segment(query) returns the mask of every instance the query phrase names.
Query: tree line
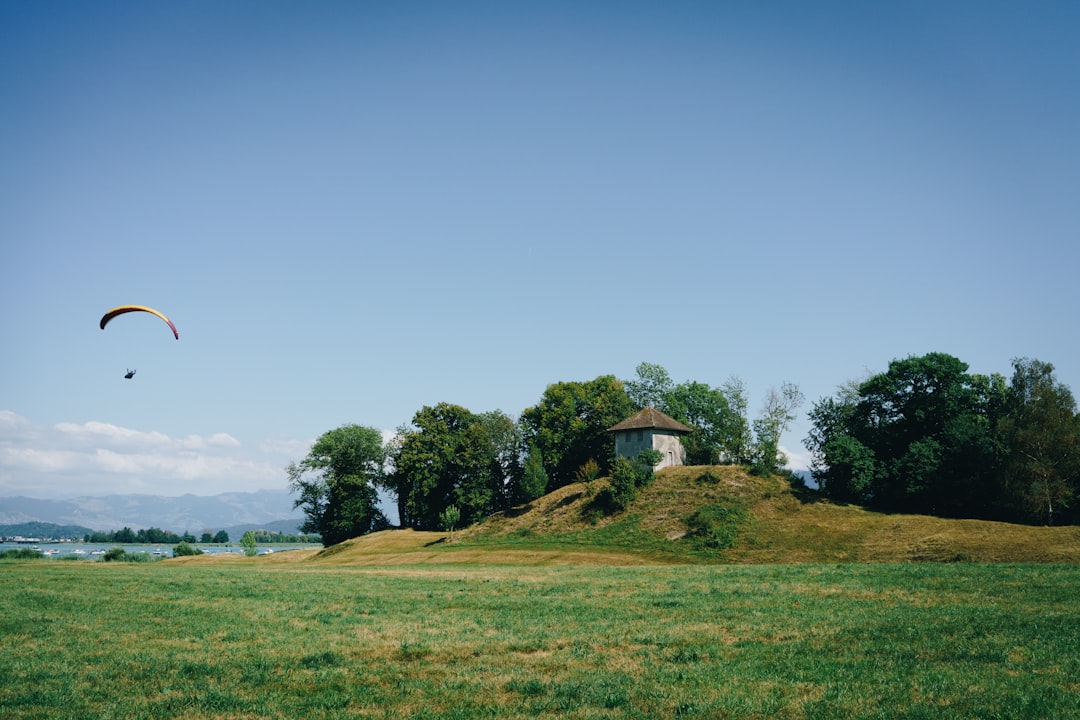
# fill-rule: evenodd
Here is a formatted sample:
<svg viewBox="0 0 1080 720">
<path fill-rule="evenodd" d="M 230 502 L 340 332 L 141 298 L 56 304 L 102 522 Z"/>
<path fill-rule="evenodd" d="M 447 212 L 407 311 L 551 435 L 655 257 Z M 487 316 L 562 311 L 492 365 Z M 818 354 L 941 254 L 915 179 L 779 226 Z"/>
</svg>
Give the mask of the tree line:
<svg viewBox="0 0 1080 720">
<path fill-rule="evenodd" d="M 767 475 L 787 462 L 778 449 L 781 434 L 793 420 L 804 396 L 794 384 L 786 383 L 768 392 L 759 417 L 749 421 L 745 386 L 733 377 L 718 388 L 694 381 L 676 384 L 662 366 L 641 362 L 633 379 L 624 382 L 609 374 L 590 381 L 559 382 L 548 386 L 537 404 L 524 410 L 518 419 L 498 410 L 478 413 L 448 402 L 424 407 L 384 445 L 380 430 L 356 424 L 345 425 L 320 435 L 305 458 L 286 467 L 291 489 L 298 494 L 295 504 L 306 516 L 300 531 L 320 534 L 326 546 L 391 526 L 378 506 L 378 490 L 388 491 L 397 504 L 400 526 L 420 530 L 448 530 L 480 521 L 491 514 L 530 501 L 570 483 L 609 474 L 615 461 L 614 437 L 607 429 L 646 407 L 654 407 L 694 429 L 684 440 L 689 464 L 740 463 Z"/>
<path fill-rule="evenodd" d="M 155 544 L 175 544 L 181 542 L 193 543 L 200 542 L 192 533 L 186 532 L 181 535 L 174 532 L 155 527 L 134 530 L 126 526 L 119 530 L 113 531 L 96 531 L 84 534 L 84 543 Z M 209 532 L 203 533 L 201 542 L 210 543 L 229 543 L 229 535 L 223 530 L 212 536 Z"/>
<path fill-rule="evenodd" d="M 380 430 L 351 423 L 322 434 L 305 458 L 286 467 L 290 486 L 306 516 L 300 531 L 319 534 L 326 545 L 391 526 L 378 506 L 380 488 L 396 501 L 401 526 L 421 530 L 447 530 L 476 523 L 491 514 L 528 502 L 572 482 L 613 475 L 615 439 L 607 429 L 645 407 L 655 407 L 694 430 L 682 439 L 689 465 L 740 464 L 761 475 L 777 472 L 786 463 L 778 444 L 805 398 L 791 382 L 769 389 L 757 417 L 750 421 L 745 386 L 734 376 L 717 388 L 693 380 L 676 384 L 662 366 L 641 362 L 633 379 L 623 381 L 607 374 L 585 382 L 559 382 L 548 386 L 539 401 L 514 418 L 500 410 L 478 413 L 448 402 L 424 407 L 384 445 Z M 1026 358 L 1013 361 L 1013 376 L 969 374 L 967 364 L 944 353 L 891 361 L 888 371 L 842 385 L 836 395 L 815 402 L 809 416 L 813 426 L 804 443 L 812 455 L 812 473 L 825 497 L 877 510 L 1036 523 L 1076 523 L 1080 516 L 1072 501 L 1080 494 L 1080 418 L 1070 389 L 1056 380 L 1051 364 Z"/>
<path fill-rule="evenodd" d="M 136 530 L 126 527 L 115 531 L 97 531 L 84 534 L 83 541 L 87 543 L 150 544 L 177 544 L 181 542 L 192 544 L 196 543 L 209 544 L 227 544 L 231 541 L 228 532 L 222 530 L 212 533 L 208 530 L 197 537 L 189 531 L 182 534 L 154 527 Z M 262 544 L 287 543 L 317 543 L 321 540 L 316 535 L 285 533 L 261 529 L 247 532 L 251 534 L 253 541 Z"/>
<path fill-rule="evenodd" d="M 1043 524 L 1073 524 L 1080 521 L 1080 510 L 1074 502 L 1080 494 L 1080 416 L 1071 390 L 1055 378 L 1053 364 L 1023 357 L 1012 361 L 1012 376 L 971 374 L 963 361 L 941 352 L 891 361 L 888 371 L 842 385 L 834 396 L 818 400 L 809 414 L 813 427 L 804 443 L 813 458 L 812 472 L 822 492 L 833 500 L 863 505 L 874 510 Z"/>
</svg>

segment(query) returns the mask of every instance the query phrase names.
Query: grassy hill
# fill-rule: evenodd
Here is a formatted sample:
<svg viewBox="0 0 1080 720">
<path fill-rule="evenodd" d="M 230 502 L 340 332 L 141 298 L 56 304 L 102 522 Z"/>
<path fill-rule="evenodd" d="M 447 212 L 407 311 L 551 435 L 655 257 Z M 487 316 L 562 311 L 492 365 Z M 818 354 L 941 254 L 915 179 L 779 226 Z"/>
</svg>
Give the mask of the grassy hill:
<svg viewBox="0 0 1080 720">
<path fill-rule="evenodd" d="M 580 484 L 565 487 L 516 512 L 495 517 L 462 534 L 464 542 L 520 541 L 576 543 L 609 542 L 604 544 L 636 549 L 659 559 L 681 559 L 692 562 L 757 563 L 945 561 L 1024 562 L 1080 562 L 1080 527 L 1046 528 L 976 520 L 956 520 L 914 515 L 892 515 L 867 511 L 861 507 L 837 505 L 804 488 L 793 488 L 786 479 L 754 477 L 738 466 L 668 468 L 660 472 L 625 513 L 598 519 L 589 506 L 599 487 L 589 488 Z M 686 518 L 705 506 L 726 508 L 731 532 L 711 547 L 689 531 Z"/>
<path fill-rule="evenodd" d="M 474 564 L 573 565 L 846 563 L 912 562 L 1080 562 L 1080 527 L 1036 527 L 996 522 L 875 513 L 859 507 L 837 505 L 804 488 L 794 488 L 783 477 L 758 478 L 735 466 L 672 467 L 660 471 L 625 512 L 604 515 L 595 501 L 606 480 L 567 486 L 513 511 L 497 514 L 479 525 L 449 534 L 395 529 L 358 538 L 320 551 L 298 551 L 259 557 L 259 562 L 288 563 L 307 560 L 328 565 Z M 705 532 L 694 531 L 686 521 L 700 510 Z"/>
</svg>

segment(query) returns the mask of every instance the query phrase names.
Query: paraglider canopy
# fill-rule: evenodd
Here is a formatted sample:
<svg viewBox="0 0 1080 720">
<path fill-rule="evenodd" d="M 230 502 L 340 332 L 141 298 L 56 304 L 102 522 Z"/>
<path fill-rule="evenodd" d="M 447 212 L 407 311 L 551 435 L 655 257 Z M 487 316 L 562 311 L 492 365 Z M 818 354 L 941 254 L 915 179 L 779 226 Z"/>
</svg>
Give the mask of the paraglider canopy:
<svg viewBox="0 0 1080 720">
<path fill-rule="evenodd" d="M 179 335 L 175 326 L 170 319 L 160 312 L 152 308 L 138 305 L 122 305 L 108 311 L 100 320 L 100 327 L 103 331 L 107 324 L 115 317 L 119 315 L 131 312 L 146 312 L 155 315 L 164 321 L 172 331 L 176 339 L 179 340 Z"/>
</svg>

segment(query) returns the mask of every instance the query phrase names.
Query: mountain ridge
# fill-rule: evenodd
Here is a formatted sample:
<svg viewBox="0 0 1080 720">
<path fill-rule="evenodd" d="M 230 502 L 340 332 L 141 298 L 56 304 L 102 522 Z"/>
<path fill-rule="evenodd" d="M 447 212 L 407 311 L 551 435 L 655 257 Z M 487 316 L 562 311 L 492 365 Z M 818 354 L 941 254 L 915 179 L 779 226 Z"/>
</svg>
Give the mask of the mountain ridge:
<svg viewBox="0 0 1080 720">
<path fill-rule="evenodd" d="M 297 527 L 303 520 L 303 512 L 293 508 L 292 494 L 287 490 L 263 490 L 247 492 L 228 492 L 210 496 L 185 495 L 176 497 L 142 494 L 115 495 L 95 497 L 82 497 L 54 500 L 17 496 L 0 498 L 0 525 L 14 525 L 33 522 L 51 523 L 62 526 L 82 526 L 97 531 L 115 531 L 127 526 L 133 529 L 155 527 L 179 533 L 190 532 L 199 536 L 204 530 L 216 530 L 246 526 L 263 526 L 284 521 L 295 521 Z"/>
</svg>

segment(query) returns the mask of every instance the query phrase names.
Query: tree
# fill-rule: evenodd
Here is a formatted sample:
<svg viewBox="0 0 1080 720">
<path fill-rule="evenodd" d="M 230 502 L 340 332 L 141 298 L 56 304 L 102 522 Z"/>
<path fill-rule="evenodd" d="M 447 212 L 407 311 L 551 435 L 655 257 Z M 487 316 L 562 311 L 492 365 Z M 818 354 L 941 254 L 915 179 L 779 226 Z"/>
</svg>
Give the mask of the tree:
<svg viewBox="0 0 1080 720">
<path fill-rule="evenodd" d="M 1001 406 L 1002 388 L 1001 378 L 967 374 L 967 364 L 942 352 L 892 361 L 887 372 L 874 375 L 857 385 L 842 387 L 836 397 L 817 402 L 810 416 L 814 426 L 805 442 L 814 459 L 814 474 L 825 494 L 840 501 L 860 502 L 878 510 L 974 517 L 987 516 L 995 496 L 993 479 L 998 450 L 992 426 Z"/>
<path fill-rule="evenodd" d="M 291 490 L 300 493 L 293 506 L 303 509 L 306 517 L 299 530 L 319 534 L 327 546 L 361 535 L 386 528 L 390 525 L 378 506 L 377 485 L 384 482 L 385 455 L 381 434 L 377 429 L 350 424 L 327 432 L 318 438 L 306 457 L 298 463 L 292 463 L 286 468 Z"/>
<path fill-rule="evenodd" d="M 669 392 L 661 409 L 670 416 L 692 428 L 692 432 L 683 438 L 683 445 L 687 453 L 686 463 L 693 465 L 715 464 L 740 461 L 744 457 L 745 421 L 732 410 L 723 391 L 695 381 L 690 381 L 674 386 Z"/>
<path fill-rule="evenodd" d="M 228 533 L 224 530 L 219 530 L 214 536 L 212 542 L 218 544 L 225 544 L 229 542 L 229 537 Z"/>
<path fill-rule="evenodd" d="M 542 452 L 532 444 L 529 449 L 524 462 L 523 472 L 519 481 L 512 492 L 512 503 L 517 504 L 522 504 L 530 502 L 544 495 L 549 482 L 549 478 L 544 470 Z"/>
<path fill-rule="evenodd" d="M 814 403 L 809 414 L 811 428 L 803 443 L 811 455 L 811 472 L 820 489 L 833 499 L 842 502 L 862 503 L 866 501 L 873 470 L 858 458 L 864 458 L 869 451 L 848 434 L 859 399 L 860 381 L 852 380 L 839 386 L 835 396 L 822 398 Z M 835 443 L 844 443 L 843 449 Z M 872 453 L 868 458 L 872 466 Z"/>
<path fill-rule="evenodd" d="M 657 364 L 642 362 L 636 368 L 637 380 L 629 380 L 624 383 L 625 390 L 633 403 L 637 408 L 653 407 L 668 412 L 665 408 L 669 397 L 675 386 L 666 369 Z"/>
<path fill-rule="evenodd" d="M 439 529 L 441 514 L 452 505 L 457 506 L 463 525 L 471 524 L 506 506 L 509 491 L 519 474 L 519 442 L 514 421 L 499 411 L 477 415 L 460 406 L 441 402 L 433 407 L 424 407 L 414 416 L 411 427 L 401 428 L 393 444 L 392 471 L 388 485 L 398 496 L 402 525 L 425 530 Z"/>
<path fill-rule="evenodd" d="M 549 479 L 547 492 L 574 482 L 576 471 L 591 458 L 600 464 L 603 472 L 610 467 L 614 454 L 614 437 L 607 429 L 631 415 L 635 408 L 621 381 L 609 374 L 587 382 L 561 382 L 548 386 L 538 404 L 525 410 L 521 417 L 523 440 L 540 451 L 545 472 Z"/>
<path fill-rule="evenodd" d="M 1019 513 L 1051 525 L 1065 513 L 1080 492 L 1080 421 L 1075 400 L 1070 390 L 1055 379 L 1053 364 L 1020 357 L 1012 361 L 1014 370 L 1009 389 L 1006 414 L 1001 418 L 998 426 L 1008 453 L 1003 469 L 1005 494 Z"/>
<path fill-rule="evenodd" d="M 724 382 L 720 389 L 726 400 L 733 419 L 731 432 L 726 441 L 725 446 L 728 462 L 745 465 L 751 462 L 753 437 L 748 419 L 748 401 L 745 386 L 742 380 L 734 375 Z"/>
<path fill-rule="evenodd" d="M 754 468 L 757 473 L 765 475 L 773 473 L 786 462 L 786 458 L 779 452 L 779 442 L 782 434 L 796 418 L 795 411 L 804 402 L 804 396 L 797 386 L 791 383 L 783 382 L 779 390 L 771 387 L 766 396 L 761 415 L 754 423 L 755 442 L 754 459 Z"/>
<path fill-rule="evenodd" d="M 257 544 L 254 532 L 248 529 L 243 535 L 241 539 L 241 546 L 243 549 L 246 556 L 254 556 L 256 553 L 256 546 Z"/>
</svg>

